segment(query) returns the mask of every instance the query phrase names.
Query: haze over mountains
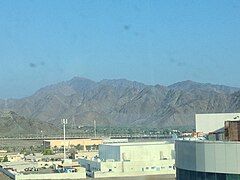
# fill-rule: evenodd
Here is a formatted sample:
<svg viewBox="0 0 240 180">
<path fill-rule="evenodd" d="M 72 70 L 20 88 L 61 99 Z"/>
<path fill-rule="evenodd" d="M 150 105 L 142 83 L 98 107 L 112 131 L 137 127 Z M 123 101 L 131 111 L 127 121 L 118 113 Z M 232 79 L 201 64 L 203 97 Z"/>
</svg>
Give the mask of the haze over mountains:
<svg viewBox="0 0 240 180">
<path fill-rule="evenodd" d="M 29 118 L 39 121 L 49 122 L 55 124 L 59 124 L 61 118 L 68 118 L 70 123 L 78 125 L 92 125 L 93 120 L 96 120 L 97 124 L 103 126 L 139 126 L 160 127 L 179 126 L 194 127 L 194 113 L 219 112 L 240 112 L 240 88 L 231 87 L 219 85 L 206 84 L 189 81 L 184 81 L 168 86 L 157 85 L 153 86 L 133 81 L 129 81 L 124 79 L 110 80 L 103 80 L 99 82 L 95 82 L 85 78 L 76 77 L 68 81 L 48 86 L 41 89 L 31 96 L 25 98 L 19 99 L 0 100 L 0 111 L 10 110 Z"/>
</svg>

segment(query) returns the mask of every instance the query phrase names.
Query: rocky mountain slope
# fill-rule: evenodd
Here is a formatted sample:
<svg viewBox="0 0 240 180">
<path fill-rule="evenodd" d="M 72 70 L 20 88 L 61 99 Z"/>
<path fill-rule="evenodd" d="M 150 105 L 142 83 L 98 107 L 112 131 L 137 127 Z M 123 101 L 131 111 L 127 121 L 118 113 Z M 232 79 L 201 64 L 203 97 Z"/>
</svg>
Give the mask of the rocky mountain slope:
<svg viewBox="0 0 240 180">
<path fill-rule="evenodd" d="M 45 135 L 53 134 L 53 132 L 57 133 L 61 131 L 53 125 L 45 122 L 37 121 L 23 117 L 12 111 L 1 111 L 0 114 L 0 136 L 13 137 L 21 137 L 23 134 L 24 136 L 28 135 L 31 137 L 32 134 L 34 134 L 34 136 L 39 135 L 40 138 L 42 136 L 41 129 Z"/>
<path fill-rule="evenodd" d="M 99 82 L 95 82 L 91 80 L 83 78 L 75 77 L 69 81 L 63 82 L 53 85 L 45 87 L 41 89 L 31 96 L 18 100 L 14 99 L 4 100 L 0 100 L 0 109 L 4 110 L 12 110 L 29 118 L 35 119 L 39 121 L 49 122 L 54 124 L 58 124 L 61 118 L 68 118 L 71 125 L 92 125 L 93 120 L 96 120 L 98 125 L 107 126 L 147 126 L 151 127 L 186 126 L 192 127 L 194 124 L 194 113 L 219 112 L 232 112 L 240 110 L 240 89 L 226 86 L 215 85 L 198 83 L 190 81 L 181 82 L 168 86 L 157 85 L 153 86 L 147 85 L 133 81 L 129 81 L 124 79 L 112 80 L 103 80 Z"/>
</svg>

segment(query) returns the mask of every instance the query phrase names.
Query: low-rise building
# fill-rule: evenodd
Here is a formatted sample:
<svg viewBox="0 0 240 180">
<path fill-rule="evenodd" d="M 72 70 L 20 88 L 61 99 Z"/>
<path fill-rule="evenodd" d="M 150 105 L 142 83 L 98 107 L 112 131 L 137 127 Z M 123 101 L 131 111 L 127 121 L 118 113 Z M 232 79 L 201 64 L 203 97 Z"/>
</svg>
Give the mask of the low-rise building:
<svg viewBox="0 0 240 180">
<path fill-rule="evenodd" d="M 134 176 L 144 175 L 165 174 L 175 174 L 175 169 L 174 165 L 175 163 L 175 159 L 174 144 L 166 142 L 145 142 L 143 143 L 128 143 L 110 144 L 106 144 L 100 145 L 99 150 L 99 157 L 96 157 L 90 160 L 84 158 L 79 160 L 79 162 L 82 166 L 86 168 L 88 175 L 95 177 L 111 177 Z"/>
<path fill-rule="evenodd" d="M 85 168 L 81 167 L 78 162 L 73 162 L 70 160 L 64 160 L 66 161 L 45 162 L 41 161 L 37 162 L 24 161 L 14 162 L 1 163 L 0 166 L 0 173 L 4 174 L 11 179 L 19 180 L 32 179 L 30 180 L 36 179 L 40 180 L 47 179 L 78 179 L 85 179 L 86 177 L 86 172 Z"/>
<path fill-rule="evenodd" d="M 65 141 L 61 140 L 44 140 L 44 142 L 43 143 L 46 148 L 56 148 L 54 147 L 60 148 L 64 146 L 64 142 L 66 148 L 70 148 L 72 146 L 78 146 L 78 145 L 82 146 L 83 150 L 99 149 L 98 148 L 98 146 L 103 143 L 103 140 L 101 139 L 92 139 L 84 138 L 82 139 L 66 139 Z"/>
</svg>

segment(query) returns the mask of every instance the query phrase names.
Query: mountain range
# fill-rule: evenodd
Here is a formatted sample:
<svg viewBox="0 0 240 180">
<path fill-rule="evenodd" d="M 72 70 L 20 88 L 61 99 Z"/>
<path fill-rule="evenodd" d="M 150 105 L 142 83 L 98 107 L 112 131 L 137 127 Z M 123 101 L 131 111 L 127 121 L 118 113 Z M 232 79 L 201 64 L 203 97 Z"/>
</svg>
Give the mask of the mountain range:
<svg viewBox="0 0 240 180">
<path fill-rule="evenodd" d="M 240 112 L 240 88 L 188 81 L 179 82 L 169 86 L 157 85 L 147 85 L 135 81 L 131 81 L 124 79 L 104 80 L 97 82 L 85 78 L 75 77 L 73 79 L 45 87 L 39 90 L 31 96 L 20 99 L 14 99 L 0 100 L 0 111 L 13 111 L 21 115 L 38 122 L 47 122 L 55 125 L 59 124 L 62 118 L 69 118 L 69 123 L 73 126 L 92 125 L 95 119 L 98 126 L 140 126 L 164 128 L 167 127 L 177 127 L 181 126 L 188 127 L 194 127 L 194 117 L 195 113 L 237 112 Z"/>
</svg>

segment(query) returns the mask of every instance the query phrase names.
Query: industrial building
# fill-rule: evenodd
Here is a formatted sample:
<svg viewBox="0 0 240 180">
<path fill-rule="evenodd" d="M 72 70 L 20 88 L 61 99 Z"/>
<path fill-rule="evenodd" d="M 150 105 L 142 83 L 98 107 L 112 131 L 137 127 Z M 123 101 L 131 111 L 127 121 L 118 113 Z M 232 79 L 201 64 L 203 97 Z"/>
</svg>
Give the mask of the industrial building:
<svg viewBox="0 0 240 180">
<path fill-rule="evenodd" d="M 175 157 L 174 144 L 167 142 L 147 142 L 143 143 L 129 143 L 107 144 L 103 144 L 99 146 L 99 157 L 96 157 L 91 160 L 85 159 L 80 159 L 79 162 L 83 167 L 85 167 L 88 174 L 89 175 L 96 178 L 105 177 L 113 177 L 134 176 L 145 175 L 166 174 L 170 174 L 175 175 Z"/>
<path fill-rule="evenodd" d="M 177 180 L 236 180 L 240 179 L 240 142 L 222 141 L 194 141 L 178 140 L 175 142 L 176 158 L 176 174 Z"/>
<path fill-rule="evenodd" d="M 235 121 L 240 117 L 240 113 L 211 113 L 209 114 L 196 114 L 195 117 L 196 132 L 201 132 L 207 134 L 211 132 L 219 131 L 220 130 L 224 128 L 224 125 L 225 121 Z"/>
<path fill-rule="evenodd" d="M 45 147 L 50 148 L 56 148 L 54 147 L 60 148 L 64 146 L 64 142 L 66 148 L 71 148 L 69 147 L 74 146 L 81 145 L 84 151 L 85 150 L 98 149 L 98 146 L 103 143 L 103 140 L 101 139 L 91 139 L 86 138 L 82 139 L 66 139 L 65 141 L 61 140 L 44 140 L 43 143 Z"/>
<path fill-rule="evenodd" d="M 178 140 L 175 142 L 176 158 L 176 176 L 177 180 L 240 180 L 240 144 L 239 140 L 240 128 L 239 113 L 222 113 L 220 114 L 208 114 L 196 115 L 196 130 L 202 132 L 206 134 L 208 140 L 202 140 L 198 139 L 192 140 Z"/>
</svg>

